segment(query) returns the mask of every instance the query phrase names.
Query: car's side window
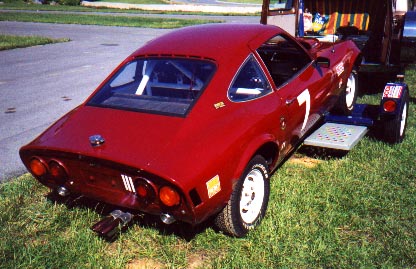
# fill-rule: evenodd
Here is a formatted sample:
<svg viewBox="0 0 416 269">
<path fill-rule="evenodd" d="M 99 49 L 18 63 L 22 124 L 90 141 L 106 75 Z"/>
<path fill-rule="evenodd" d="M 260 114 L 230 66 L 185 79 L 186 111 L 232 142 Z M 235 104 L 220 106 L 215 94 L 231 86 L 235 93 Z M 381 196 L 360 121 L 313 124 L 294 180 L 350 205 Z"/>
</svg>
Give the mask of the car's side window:
<svg viewBox="0 0 416 269">
<path fill-rule="evenodd" d="M 267 68 L 276 86 L 279 87 L 287 82 L 312 61 L 308 54 L 294 41 L 282 35 L 277 35 L 269 40 L 257 49 L 257 51 Z"/>
<path fill-rule="evenodd" d="M 267 94 L 271 92 L 271 87 L 267 80 L 265 75 L 262 70 L 257 61 L 251 54 L 240 68 L 232 83 L 229 89 L 228 94 L 229 98 L 233 101 L 238 102 L 246 101 L 258 98 Z"/>
<path fill-rule="evenodd" d="M 118 87 L 132 82 L 135 81 L 136 70 L 137 62 L 131 62 L 123 68 L 123 71 L 118 74 L 117 77 L 114 78 L 110 84 L 111 87 Z"/>
</svg>

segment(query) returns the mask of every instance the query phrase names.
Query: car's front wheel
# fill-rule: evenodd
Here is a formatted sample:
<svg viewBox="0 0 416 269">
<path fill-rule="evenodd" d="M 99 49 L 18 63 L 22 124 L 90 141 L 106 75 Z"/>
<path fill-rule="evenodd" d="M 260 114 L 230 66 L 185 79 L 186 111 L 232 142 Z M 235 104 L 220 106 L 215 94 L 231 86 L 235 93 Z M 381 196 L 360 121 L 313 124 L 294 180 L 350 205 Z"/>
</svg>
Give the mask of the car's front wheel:
<svg viewBox="0 0 416 269">
<path fill-rule="evenodd" d="M 242 176 L 235 186 L 231 195 L 230 199 L 225 207 L 217 216 L 215 220 L 215 223 L 218 228 L 228 234 L 238 237 L 242 237 L 246 235 L 248 231 L 259 225 L 265 214 L 268 204 L 270 191 L 269 170 L 264 158 L 258 155 L 249 162 Z"/>
</svg>

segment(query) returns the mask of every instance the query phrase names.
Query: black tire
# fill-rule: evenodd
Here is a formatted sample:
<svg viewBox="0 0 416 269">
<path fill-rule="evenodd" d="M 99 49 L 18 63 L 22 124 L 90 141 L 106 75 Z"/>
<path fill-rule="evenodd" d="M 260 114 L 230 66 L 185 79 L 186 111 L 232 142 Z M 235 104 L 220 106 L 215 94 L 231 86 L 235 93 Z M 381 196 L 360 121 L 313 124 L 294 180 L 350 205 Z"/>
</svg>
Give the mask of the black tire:
<svg viewBox="0 0 416 269">
<path fill-rule="evenodd" d="M 243 237 L 252 229 L 259 225 L 265 214 L 268 205 L 270 190 L 270 173 L 268 167 L 264 158 L 258 155 L 249 162 L 242 176 L 235 186 L 231 195 L 230 199 L 225 207 L 217 216 L 215 220 L 215 224 L 218 228 L 226 233 L 236 237 Z"/>
<path fill-rule="evenodd" d="M 407 126 L 407 122 L 409 105 L 409 95 L 407 91 L 404 92 L 405 95 L 401 104 L 398 115 L 393 118 L 382 118 L 383 130 L 383 137 L 386 142 L 394 144 L 402 142 L 405 136 Z"/>
<path fill-rule="evenodd" d="M 334 109 L 335 112 L 340 114 L 347 115 L 351 115 L 351 114 L 353 110 L 357 99 L 358 93 L 358 78 L 357 73 L 355 69 L 353 69 L 348 78 L 347 83 L 345 89 L 343 89 L 340 95 L 337 103 Z"/>
</svg>

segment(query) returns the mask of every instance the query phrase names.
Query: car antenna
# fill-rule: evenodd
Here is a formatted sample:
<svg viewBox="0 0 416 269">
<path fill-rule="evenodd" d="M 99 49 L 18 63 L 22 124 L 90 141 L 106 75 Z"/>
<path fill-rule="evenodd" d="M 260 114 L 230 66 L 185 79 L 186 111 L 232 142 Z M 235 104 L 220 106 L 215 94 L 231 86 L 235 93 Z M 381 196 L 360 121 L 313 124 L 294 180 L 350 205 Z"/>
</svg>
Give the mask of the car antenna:
<svg viewBox="0 0 416 269">
<path fill-rule="evenodd" d="M 335 23 L 334 25 L 334 29 L 332 37 L 332 48 L 331 52 L 334 53 L 335 53 Z"/>
</svg>

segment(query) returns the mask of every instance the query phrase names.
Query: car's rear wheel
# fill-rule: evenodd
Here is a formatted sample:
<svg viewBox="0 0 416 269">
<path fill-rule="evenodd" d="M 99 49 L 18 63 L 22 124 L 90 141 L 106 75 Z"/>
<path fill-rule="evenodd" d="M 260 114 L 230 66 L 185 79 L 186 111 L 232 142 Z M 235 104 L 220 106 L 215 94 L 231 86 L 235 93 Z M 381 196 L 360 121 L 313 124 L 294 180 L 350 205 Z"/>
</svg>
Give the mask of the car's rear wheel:
<svg viewBox="0 0 416 269">
<path fill-rule="evenodd" d="M 407 119 L 409 104 L 409 96 L 407 91 L 406 91 L 402 101 L 398 115 L 391 119 L 382 119 L 383 123 L 383 135 L 385 141 L 393 144 L 402 142 L 405 136 L 406 129 L 407 125 Z"/>
<path fill-rule="evenodd" d="M 255 156 L 248 164 L 242 176 L 235 186 L 231 195 L 230 199 L 225 207 L 217 216 L 215 220 L 215 223 L 218 228 L 228 234 L 238 237 L 243 237 L 252 229 L 259 225 L 265 214 L 267 208 L 270 191 L 269 170 L 264 158 L 260 156 Z"/>
<path fill-rule="evenodd" d="M 350 74 L 348 78 L 347 83 L 345 88 L 342 92 L 339 97 L 338 102 L 335 108 L 335 111 L 342 114 L 346 115 L 350 115 L 352 112 L 354 108 L 357 99 L 358 93 L 358 78 L 356 70 L 354 68 Z"/>
</svg>

